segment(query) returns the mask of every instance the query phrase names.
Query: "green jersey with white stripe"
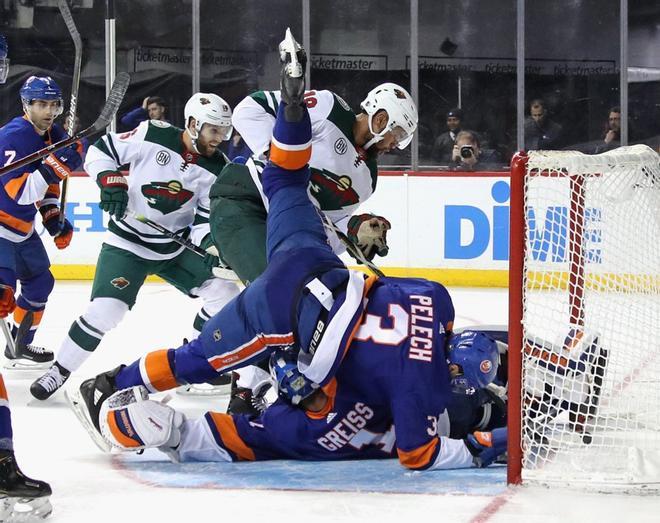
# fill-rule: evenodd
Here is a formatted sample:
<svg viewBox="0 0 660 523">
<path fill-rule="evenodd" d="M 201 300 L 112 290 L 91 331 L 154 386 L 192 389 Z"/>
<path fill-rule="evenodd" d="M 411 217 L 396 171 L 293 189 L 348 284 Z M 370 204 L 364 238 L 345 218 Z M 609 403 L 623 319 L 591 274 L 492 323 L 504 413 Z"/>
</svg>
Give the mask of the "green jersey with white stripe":
<svg viewBox="0 0 660 523">
<path fill-rule="evenodd" d="M 370 197 L 376 187 L 377 175 L 376 156 L 367 154 L 355 143 L 353 132 L 356 115 L 341 97 L 327 90 L 305 92 L 305 100 L 309 113 L 312 126 L 312 152 L 309 164 L 311 172 L 309 192 L 315 202 L 334 223 L 338 224 L 356 212 L 360 204 Z M 279 91 L 257 91 L 241 101 L 233 112 L 232 123 L 253 152 L 255 160 L 263 160 L 269 148 L 278 107 L 281 97 Z M 263 193 L 258 175 L 258 163 L 248 162 L 251 174 L 263 198 Z"/>
<path fill-rule="evenodd" d="M 218 151 L 209 158 L 187 151 L 182 138 L 183 130 L 164 122 L 154 120 L 143 122 L 128 133 L 108 133 L 89 148 L 84 165 L 85 171 L 96 180 L 101 174 L 116 170 L 129 163 L 129 173 L 127 177 L 129 199 L 127 211 L 142 215 L 183 237 L 189 237 L 197 245 L 209 232 L 209 189 L 228 160 L 225 155 Z M 145 259 L 154 260 L 172 259 L 180 253 L 183 247 L 146 225 L 128 216 L 121 220 L 111 218 L 104 243 L 127 250 Z"/>
</svg>

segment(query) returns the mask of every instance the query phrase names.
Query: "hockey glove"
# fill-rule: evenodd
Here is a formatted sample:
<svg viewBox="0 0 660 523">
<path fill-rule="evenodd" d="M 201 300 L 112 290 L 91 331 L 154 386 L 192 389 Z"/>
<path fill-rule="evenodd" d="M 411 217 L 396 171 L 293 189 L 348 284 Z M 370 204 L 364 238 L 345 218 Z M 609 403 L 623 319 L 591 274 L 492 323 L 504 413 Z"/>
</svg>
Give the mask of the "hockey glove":
<svg viewBox="0 0 660 523">
<path fill-rule="evenodd" d="M 473 456 L 474 465 L 479 468 L 483 468 L 488 466 L 494 462 L 500 455 L 505 453 L 507 449 L 507 427 L 494 429 L 492 432 L 475 432 L 467 436 L 464 441 L 467 448 Z"/>
<path fill-rule="evenodd" d="M 391 229 L 391 225 L 389 221 L 382 217 L 371 214 L 353 215 L 348 222 L 348 238 L 355 243 L 362 252 L 367 260 L 371 261 L 377 253 L 380 256 L 386 256 L 389 250 L 386 237 L 387 231 Z"/>
<path fill-rule="evenodd" d="M 56 184 L 58 183 L 81 165 L 82 161 L 81 157 L 74 144 L 74 146 L 64 148 L 49 155 L 42 162 L 38 169 L 45 181 L 49 184 Z"/>
<path fill-rule="evenodd" d="M 42 214 L 43 224 L 45 228 L 52 237 L 54 237 L 54 242 L 59 250 L 64 249 L 69 246 L 73 235 L 73 225 L 65 218 L 64 223 L 60 224 L 60 209 L 55 205 L 51 204 L 40 207 L 39 211 Z"/>
<path fill-rule="evenodd" d="M 16 307 L 16 303 L 14 293 L 14 289 L 10 286 L 4 284 L 0 284 L 0 318 L 5 318 L 14 311 Z"/>
<path fill-rule="evenodd" d="M 218 254 L 219 253 L 212 240 L 211 234 L 207 234 L 202 240 L 199 246 L 207 252 L 203 259 L 204 264 L 209 271 L 212 271 L 213 267 L 224 266 L 220 261 Z"/>
<path fill-rule="evenodd" d="M 114 171 L 106 171 L 99 174 L 97 182 L 101 189 L 100 198 L 100 205 L 101 209 L 118 219 L 122 219 L 126 212 L 129 198 L 127 180 L 120 172 Z"/>
</svg>

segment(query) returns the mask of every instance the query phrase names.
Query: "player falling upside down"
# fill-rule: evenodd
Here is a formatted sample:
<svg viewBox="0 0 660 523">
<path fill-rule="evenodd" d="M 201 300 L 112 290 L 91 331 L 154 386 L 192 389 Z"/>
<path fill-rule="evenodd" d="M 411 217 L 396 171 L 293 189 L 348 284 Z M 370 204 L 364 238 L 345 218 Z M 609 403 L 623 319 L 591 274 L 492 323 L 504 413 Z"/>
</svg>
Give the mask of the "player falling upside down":
<svg viewBox="0 0 660 523">
<path fill-rule="evenodd" d="M 315 435 L 338 408 L 357 430 L 367 427 L 361 434 L 366 445 L 376 445 L 363 457 L 391 457 L 395 447 L 403 465 L 415 469 L 472 466 L 472 457 L 490 444 L 474 439 L 472 451 L 464 442 L 439 438 L 451 389 L 445 349 L 455 316 L 451 298 L 442 284 L 419 279 L 364 277 L 363 273 L 347 269 L 330 249 L 318 212 L 307 196 L 309 150 L 311 127 L 308 112 L 298 94 L 304 71 L 289 55 L 283 69 L 283 103 L 279 106 L 270 160 L 263 173 L 264 190 L 269 199 L 268 230 L 269 265 L 261 276 L 204 325 L 200 337 L 175 349 L 152 352 L 128 366 L 122 366 L 84 382 L 72 403 L 93 434 L 106 433 L 108 438 L 122 447 L 156 446 L 177 447 L 180 459 L 271 459 L 275 457 L 294 457 L 298 459 L 335 459 L 356 457 L 351 445 L 338 445 L 339 440 L 329 435 L 326 445 L 306 440 L 296 444 L 290 430 L 309 419 L 321 419 L 312 429 Z M 140 393 L 162 391 L 187 382 L 199 383 L 287 347 L 289 352 L 283 365 L 300 374 L 297 378 L 324 392 L 313 398 L 312 412 L 302 411 L 278 402 L 263 415 L 274 419 L 261 443 L 237 427 L 252 425 L 254 418 L 212 414 L 191 423 L 189 455 L 179 441 L 168 441 L 174 426 L 181 425 L 181 416 L 160 404 L 143 399 Z M 484 376 L 494 370 L 497 350 L 492 343 L 476 366 Z M 144 413 L 164 428 L 156 434 L 143 427 Z M 500 451 L 505 434 L 497 433 L 496 450 Z M 201 438 L 213 446 L 204 452 Z M 335 452 L 340 447 L 348 453 Z"/>
<path fill-rule="evenodd" d="M 328 90 L 305 90 L 303 97 L 308 110 L 312 128 L 312 152 L 309 160 L 310 176 L 308 192 L 314 204 L 323 211 L 325 218 L 355 242 L 365 258 L 371 260 L 377 255 L 384 256 L 388 253 L 387 234 L 391 224 L 383 217 L 359 212 L 359 208 L 375 191 L 378 180 L 377 158 L 383 153 L 406 148 L 416 131 L 418 118 L 416 106 L 409 93 L 397 84 L 384 83 L 370 91 L 361 104 L 361 112 L 356 115 L 340 96 Z M 261 181 L 263 169 L 267 160 L 278 108 L 282 95 L 280 91 L 256 91 L 241 101 L 233 111 L 232 122 L 254 154 L 245 165 L 227 164 L 211 189 L 211 234 L 223 260 L 231 266 L 247 286 L 266 269 L 266 218 L 269 206 Z M 259 380 L 261 372 L 254 368 L 243 368 L 229 404 L 229 412 L 249 412 L 249 387 Z M 329 230 L 328 235 L 334 251 L 340 255 L 346 249 L 334 232 Z M 295 43 L 298 61 L 304 66 L 306 62 L 305 50 Z M 260 362 L 267 372 L 268 358 Z"/>
<path fill-rule="evenodd" d="M 25 517 L 44 518 L 50 514 L 52 510 L 49 500 L 52 490 L 46 482 L 34 480 L 25 476 L 18 467 L 13 450 L 13 433 L 7 393 L 3 378 L 0 373 L 0 521 L 7 522 L 16 521 L 14 509 L 17 502 L 21 504 L 21 515 Z M 27 128 L 22 135 L 33 138 L 32 134 L 38 135 L 30 143 L 42 148 L 44 144 L 42 136 L 34 122 L 44 125 L 44 120 L 51 120 L 56 110 L 56 106 L 49 103 L 57 100 L 40 99 L 27 104 L 26 115 L 32 120 L 25 120 L 33 129 Z M 23 179 L 23 188 L 18 187 L 18 192 L 24 193 L 27 187 L 36 192 L 38 187 L 44 187 L 43 192 L 47 192 L 46 176 L 52 181 L 50 167 L 42 164 L 37 167 L 37 171 L 20 174 L 8 173 L 9 178 L 3 177 L 2 202 L 7 203 L 5 182 Z M 8 293 L 6 283 L 5 286 L 0 285 L 1 296 L 0 305 L 0 322 L 4 320 L 16 307 L 16 303 L 13 299 L 13 288 Z M 0 83 L 5 83 L 8 73 L 9 61 L 7 57 L 8 49 L 4 36 L 0 34 Z M 7 208 L 17 213 L 15 215 L 23 218 L 34 217 L 34 212 L 30 215 L 27 204 L 20 204 L 21 197 L 17 197 L 19 201 Z M 15 244 L 19 248 L 11 249 L 13 242 L 1 244 L 4 260 L 11 259 L 10 254 L 19 257 L 21 242 Z M 1 231 L 7 222 L 15 224 L 19 222 L 11 222 L 6 207 L 0 215 Z M 19 154 L 32 152 L 25 143 L 25 149 L 3 149 Z M 31 222 L 25 222 L 30 224 L 30 233 L 23 231 L 29 238 L 39 237 L 31 234 Z M 25 128 L 20 122 L 16 122 L 15 129 Z M 20 230 L 14 229 L 14 234 L 20 238 Z M 8 271 L 6 267 L 0 270 L 6 276 Z M 29 181 L 32 176 L 44 179 Z M 48 132 L 50 125 L 44 129 L 44 134 Z M 47 256 L 45 270 L 48 270 Z M 46 96 L 44 91 L 39 96 Z M 21 351 L 26 350 L 21 345 Z M 47 119 L 44 115 L 50 115 Z M 51 91 L 54 96 L 55 91 Z"/>
<path fill-rule="evenodd" d="M 73 227 L 67 219 L 61 224 L 59 204 L 60 181 L 81 164 L 81 157 L 73 146 L 56 152 L 25 167 L 8 172 L 0 178 L 0 308 L 6 310 L 13 306 L 17 280 L 21 283 L 12 329 L 16 354 L 12 353 L 9 343 L 4 353 L 13 366 L 44 366 L 53 360 L 53 353 L 32 344 L 49 296 L 54 286 L 54 279 L 50 269 L 50 262 L 42 241 L 34 229 L 34 222 L 37 211 L 41 214 L 44 226 L 59 249 L 67 248 L 73 236 Z M 25 115 L 13 119 L 0 129 L 0 158 L 7 165 L 68 136 L 54 121 L 63 111 L 62 91 L 51 77 L 30 76 L 19 90 Z"/>
<path fill-rule="evenodd" d="M 38 399 L 45 400 L 61 387 L 71 373 L 79 368 L 100 344 L 104 335 L 120 323 L 126 313 L 135 303 L 139 291 L 148 275 L 156 274 L 189 296 L 203 298 L 204 305 L 195 319 L 193 329 L 198 333 L 206 319 L 219 311 L 239 290 L 236 283 L 214 277 L 212 269 L 219 259 L 215 256 L 199 257 L 135 218 L 132 213 L 141 215 L 205 248 L 211 245 L 208 222 L 209 210 L 209 188 L 228 160 L 217 148 L 232 135 L 231 110 L 226 102 L 215 94 L 196 93 L 188 101 L 184 109 L 187 127 L 183 130 L 161 121 L 145 121 L 133 130 L 124 134 L 108 133 L 88 149 L 84 168 L 101 188 L 100 205 L 111 217 L 109 228 L 97 262 L 90 303 L 85 313 L 73 322 L 54 363 L 46 373 L 31 385 L 31 394 Z M 130 174 L 127 178 L 118 170 L 120 166 L 131 163 Z"/>
</svg>

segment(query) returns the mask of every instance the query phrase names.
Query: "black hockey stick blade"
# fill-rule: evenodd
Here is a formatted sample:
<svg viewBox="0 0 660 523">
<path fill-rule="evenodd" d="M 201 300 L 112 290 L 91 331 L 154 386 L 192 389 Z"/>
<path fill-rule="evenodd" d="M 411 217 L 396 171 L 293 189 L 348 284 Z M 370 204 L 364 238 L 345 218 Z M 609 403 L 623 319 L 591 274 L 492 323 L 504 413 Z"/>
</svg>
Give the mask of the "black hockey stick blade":
<svg viewBox="0 0 660 523">
<path fill-rule="evenodd" d="M 70 137 L 50 145 L 18 160 L 12 163 L 0 168 L 0 176 L 38 160 L 58 150 L 71 145 L 80 140 L 103 130 L 108 126 L 118 109 L 121 103 L 130 82 L 130 76 L 126 73 L 121 72 L 117 74 L 110 93 L 100 114 L 92 125 Z"/>
</svg>

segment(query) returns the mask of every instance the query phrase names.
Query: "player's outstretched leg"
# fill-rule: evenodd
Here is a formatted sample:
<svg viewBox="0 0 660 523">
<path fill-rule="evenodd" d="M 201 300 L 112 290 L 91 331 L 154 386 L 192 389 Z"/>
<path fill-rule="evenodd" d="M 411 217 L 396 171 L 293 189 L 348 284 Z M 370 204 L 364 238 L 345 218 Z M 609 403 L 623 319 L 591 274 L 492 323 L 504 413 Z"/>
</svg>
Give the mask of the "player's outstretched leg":
<svg viewBox="0 0 660 523">
<path fill-rule="evenodd" d="M 302 104 L 304 103 L 305 77 L 306 64 L 307 60 L 305 50 L 295 40 L 289 28 L 287 28 L 284 40 L 279 45 L 280 59 L 282 63 L 282 67 L 280 81 L 281 95 L 282 99 L 287 105 L 285 112 L 285 118 L 289 121 L 296 122 L 301 120 L 303 116 Z"/>
</svg>

